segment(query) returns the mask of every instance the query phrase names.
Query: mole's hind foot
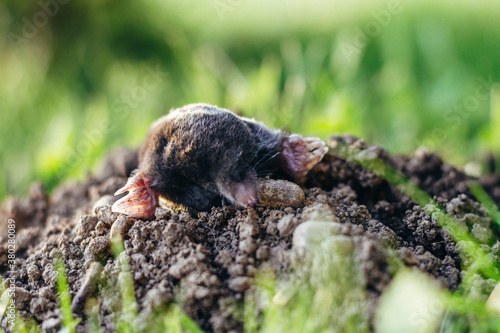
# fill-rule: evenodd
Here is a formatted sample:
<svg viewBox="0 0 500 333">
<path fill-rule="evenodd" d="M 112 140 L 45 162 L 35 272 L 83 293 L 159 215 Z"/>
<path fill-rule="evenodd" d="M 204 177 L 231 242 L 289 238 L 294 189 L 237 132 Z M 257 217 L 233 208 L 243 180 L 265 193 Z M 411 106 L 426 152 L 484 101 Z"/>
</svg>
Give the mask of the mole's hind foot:
<svg viewBox="0 0 500 333">
<path fill-rule="evenodd" d="M 323 141 L 318 138 L 311 137 L 305 138 L 297 134 L 292 134 L 284 139 L 282 147 L 281 155 L 283 167 L 285 172 L 294 178 L 297 179 L 305 176 L 310 169 L 311 169 L 321 160 L 328 150 L 324 141 Z"/>
</svg>

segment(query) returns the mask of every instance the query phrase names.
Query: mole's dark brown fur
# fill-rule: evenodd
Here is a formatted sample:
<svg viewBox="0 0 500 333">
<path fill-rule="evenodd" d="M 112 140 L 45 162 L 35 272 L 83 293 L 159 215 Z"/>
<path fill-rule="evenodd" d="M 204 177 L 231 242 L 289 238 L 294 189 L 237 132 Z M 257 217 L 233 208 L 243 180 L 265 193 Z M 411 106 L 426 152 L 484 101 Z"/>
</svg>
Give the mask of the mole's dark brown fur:
<svg viewBox="0 0 500 333">
<path fill-rule="evenodd" d="M 287 135 L 279 131 L 269 129 L 262 124 L 251 119 L 240 117 L 227 110 L 206 104 L 192 104 L 174 110 L 152 124 L 139 154 L 139 167 L 131 176 L 126 186 L 117 192 L 117 194 L 129 191 L 128 195 L 115 203 L 112 210 L 140 218 L 149 218 L 153 216 L 160 195 L 174 203 L 180 204 L 198 211 L 208 210 L 215 205 L 219 205 L 226 200 L 238 206 L 248 207 L 256 204 L 258 200 L 257 177 L 269 175 L 296 179 L 304 176 L 315 164 L 319 162 L 327 150 L 325 143 L 316 138 L 304 138 L 299 135 Z"/>
</svg>

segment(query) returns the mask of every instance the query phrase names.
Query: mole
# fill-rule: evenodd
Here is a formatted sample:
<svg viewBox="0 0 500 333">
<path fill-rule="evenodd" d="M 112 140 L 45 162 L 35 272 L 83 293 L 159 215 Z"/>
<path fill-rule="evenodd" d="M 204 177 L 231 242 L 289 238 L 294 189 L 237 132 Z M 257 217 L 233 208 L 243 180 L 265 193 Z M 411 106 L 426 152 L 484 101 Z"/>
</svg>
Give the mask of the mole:
<svg viewBox="0 0 500 333">
<path fill-rule="evenodd" d="M 228 203 L 244 208 L 255 206 L 259 198 L 257 178 L 267 176 L 292 180 L 300 179 L 321 160 L 328 150 L 324 141 L 314 137 L 303 137 L 297 134 L 289 135 L 283 131 L 270 129 L 263 124 L 252 119 L 241 117 L 228 110 L 207 104 L 191 104 L 173 110 L 152 124 L 139 151 L 139 167 L 132 172 L 125 186 L 118 190 L 115 195 L 130 192 L 113 204 L 112 211 L 140 219 L 148 219 L 153 218 L 161 197 L 173 203 L 182 205 L 194 211 L 206 211 L 213 207 Z"/>
</svg>

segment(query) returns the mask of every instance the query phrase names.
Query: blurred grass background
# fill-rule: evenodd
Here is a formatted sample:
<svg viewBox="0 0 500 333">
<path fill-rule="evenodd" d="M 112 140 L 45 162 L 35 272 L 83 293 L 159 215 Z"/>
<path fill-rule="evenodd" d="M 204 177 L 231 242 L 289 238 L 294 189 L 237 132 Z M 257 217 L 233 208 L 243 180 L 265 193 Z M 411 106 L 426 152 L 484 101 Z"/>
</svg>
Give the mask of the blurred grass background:
<svg viewBox="0 0 500 333">
<path fill-rule="evenodd" d="M 50 189 L 68 177 L 83 178 L 86 170 L 91 170 L 110 148 L 122 145 L 139 146 L 152 121 L 175 107 L 194 102 L 206 102 L 232 109 L 276 127 L 325 138 L 332 134 L 348 132 L 383 146 L 392 152 L 409 153 L 421 146 L 438 151 L 446 161 L 461 167 L 469 160 L 481 160 L 490 152 L 498 153 L 500 146 L 500 89 L 493 84 L 500 81 L 500 3 L 493 1 L 376 1 L 361 0 L 350 2 L 318 0 L 306 2 L 280 0 L 271 2 L 242 0 L 136 1 L 98 0 L 84 3 L 70 0 L 1 0 L 0 8 L 0 197 L 25 194 L 32 180 L 41 179 Z"/>
</svg>

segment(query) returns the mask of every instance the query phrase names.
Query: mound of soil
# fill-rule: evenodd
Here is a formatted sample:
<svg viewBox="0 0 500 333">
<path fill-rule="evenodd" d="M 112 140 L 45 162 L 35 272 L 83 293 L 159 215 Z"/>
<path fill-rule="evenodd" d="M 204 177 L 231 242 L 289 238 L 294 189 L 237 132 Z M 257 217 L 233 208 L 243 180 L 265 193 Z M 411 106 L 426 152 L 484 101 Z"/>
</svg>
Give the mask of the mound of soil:
<svg viewBox="0 0 500 333">
<path fill-rule="evenodd" d="M 113 193 L 125 184 L 127 175 L 137 166 L 137 151 L 121 149 L 111 153 L 95 176 L 89 176 L 85 183 L 65 182 L 48 197 L 42 185 L 34 183 L 27 198 L 6 200 L 1 207 L 1 223 L 0 272 L 5 279 L 8 275 L 7 219 L 15 219 L 17 247 L 15 270 L 16 304 L 21 316 L 34 318 L 44 332 L 55 332 L 61 327 L 61 312 L 58 306 L 53 258 L 61 256 L 67 271 L 74 313 L 84 319 L 76 331 L 85 331 L 84 305 L 87 298 L 98 295 L 100 324 L 105 332 L 113 331 L 114 313 L 121 302 L 116 287 L 119 277 L 119 261 L 114 258 L 110 245 L 110 235 L 122 234 L 141 316 L 147 317 L 154 309 L 172 301 L 177 291 L 182 287 L 182 307 L 204 330 L 217 332 L 242 331 L 242 324 L 237 320 L 235 303 L 242 302 L 247 289 L 251 287 L 257 270 L 264 265 L 278 273 L 286 273 L 290 267 L 292 240 L 295 227 L 310 219 L 312 212 L 335 217 L 342 225 L 341 235 L 357 238 L 356 244 L 373 306 L 392 277 L 384 251 L 387 247 L 395 249 L 405 265 L 416 267 L 432 276 L 449 289 L 455 290 L 461 281 L 461 263 L 455 242 L 424 210 L 382 178 L 356 164 L 330 154 L 310 172 L 302 184 L 306 200 L 298 207 L 263 206 L 246 209 L 236 209 L 232 207 L 214 207 L 211 212 L 201 213 L 196 217 L 162 208 L 157 208 L 155 221 L 143 221 L 112 213 Z M 466 225 L 484 245 L 484 249 L 498 259 L 499 247 L 491 233 L 479 231 L 488 230 L 491 221 L 486 211 L 470 193 L 466 184 L 468 177 L 433 154 L 419 151 L 411 157 L 389 156 L 384 150 L 349 136 L 331 138 L 329 144 L 343 144 L 371 151 L 409 177 L 428 193 L 454 217 Z M 500 205 L 500 175 L 491 175 L 480 181 L 492 198 Z M 0 326 L 6 330 L 7 323 L 4 317 Z"/>
</svg>

